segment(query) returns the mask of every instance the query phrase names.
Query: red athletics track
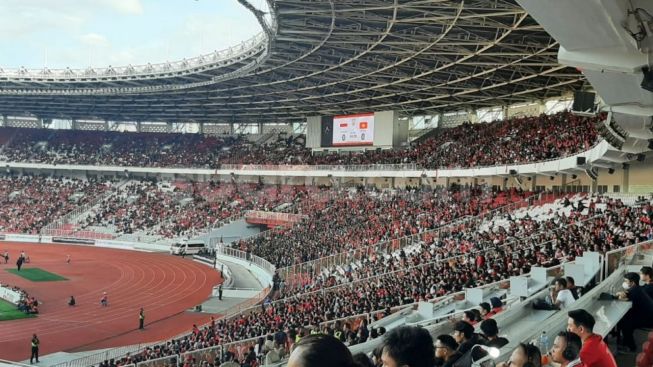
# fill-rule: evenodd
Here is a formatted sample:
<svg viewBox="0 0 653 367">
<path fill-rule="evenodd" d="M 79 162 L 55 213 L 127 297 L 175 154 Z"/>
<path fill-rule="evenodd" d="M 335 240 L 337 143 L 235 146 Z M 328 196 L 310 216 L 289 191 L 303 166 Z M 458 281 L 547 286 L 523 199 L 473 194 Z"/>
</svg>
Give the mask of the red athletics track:
<svg viewBox="0 0 653 367">
<path fill-rule="evenodd" d="M 0 322 L 0 359 L 21 361 L 29 358 L 29 345 L 32 333 L 38 333 L 41 342 L 40 356 L 60 351 L 88 350 L 162 340 L 190 330 L 193 323 L 203 323 L 208 321 L 209 315 L 183 312 L 209 298 L 213 287 L 221 281 L 218 273 L 209 267 L 190 260 L 164 254 L 70 245 L 0 243 L 0 252 L 9 251 L 10 259 L 6 266 L 2 260 L 0 267 L 0 283 L 19 286 L 42 303 L 39 308 L 40 314 L 36 318 Z M 15 269 L 15 262 L 21 250 L 25 250 L 31 261 L 23 267 L 37 267 L 68 278 L 68 281 L 48 282 L 32 282 L 7 272 L 8 267 Z M 146 316 L 146 331 L 137 331 L 139 307 L 144 307 Z M 103 291 L 108 293 L 109 307 L 100 307 L 99 301 Z M 77 307 L 68 307 L 67 302 L 71 294 L 76 298 Z M 66 264 L 66 257 L 69 253 L 72 258 L 71 264 Z"/>
</svg>

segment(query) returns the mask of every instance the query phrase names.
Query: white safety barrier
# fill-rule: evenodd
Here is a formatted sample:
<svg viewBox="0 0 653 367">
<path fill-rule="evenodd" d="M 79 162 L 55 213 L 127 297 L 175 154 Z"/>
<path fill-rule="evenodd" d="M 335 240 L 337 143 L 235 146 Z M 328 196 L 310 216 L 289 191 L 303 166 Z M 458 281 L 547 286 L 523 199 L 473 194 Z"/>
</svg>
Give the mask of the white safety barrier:
<svg viewBox="0 0 653 367">
<path fill-rule="evenodd" d="M 15 305 L 17 305 L 20 300 L 21 296 L 21 294 L 9 288 L 2 286 L 0 286 L 0 298 Z"/>
</svg>

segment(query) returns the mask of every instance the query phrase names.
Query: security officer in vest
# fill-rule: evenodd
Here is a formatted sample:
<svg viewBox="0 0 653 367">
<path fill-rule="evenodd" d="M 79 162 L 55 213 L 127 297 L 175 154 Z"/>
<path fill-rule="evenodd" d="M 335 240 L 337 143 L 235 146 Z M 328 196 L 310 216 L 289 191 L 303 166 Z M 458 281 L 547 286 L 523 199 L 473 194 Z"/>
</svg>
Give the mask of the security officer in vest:
<svg viewBox="0 0 653 367">
<path fill-rule="evenodd" d="M 140 308 L 139 317 L 139 329 L 144 329 L 144 322 L 145 318 L 144 313 L 144 309 L 142 308 Z"/>
<path fill-rule="evenodd" d="M 39 363 L 39 346 L 40 342 L 36 334 L 33 334 L 33 336 L 31 342 L 31 351 L 30 364 L 33 364 L 33 360 L 36 359 L 36 363 Z"/>
</svg>

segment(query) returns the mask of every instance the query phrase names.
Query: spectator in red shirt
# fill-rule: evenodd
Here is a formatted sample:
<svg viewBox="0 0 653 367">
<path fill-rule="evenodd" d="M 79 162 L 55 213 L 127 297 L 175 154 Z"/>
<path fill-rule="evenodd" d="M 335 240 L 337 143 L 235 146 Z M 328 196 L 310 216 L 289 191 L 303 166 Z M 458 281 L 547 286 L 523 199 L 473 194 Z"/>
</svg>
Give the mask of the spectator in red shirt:
<svg viewBox="0 0 653 367">
<path fill-rule="evenodd" d="M 590 313 L 582 309 L 569 311 L 567 330 L 576 334 L 581 338 L 583 344 L 580 353 L 580 357 L 581 361 L 585 367 L 617 367 L 616 362 L 606 343 L 603 341 L 601 336 L 593 333 L 593 328 L 595 324 L 595 319 Z"/>
</svg>

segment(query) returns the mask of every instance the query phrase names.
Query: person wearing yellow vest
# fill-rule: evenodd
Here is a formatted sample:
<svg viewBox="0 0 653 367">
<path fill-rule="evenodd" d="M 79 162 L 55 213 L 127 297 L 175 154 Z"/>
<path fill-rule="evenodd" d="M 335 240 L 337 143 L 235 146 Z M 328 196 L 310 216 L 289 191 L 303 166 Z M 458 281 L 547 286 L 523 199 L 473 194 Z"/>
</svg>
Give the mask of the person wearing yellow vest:
<svg viewBox="0 0 653 367">
<path fill-rule="evenodd" d="M 144 322 L 145 318 L 144 313 L 144 309 L 142 308 L 140 308 L 139 317 L 139 329 L 144 329 Z"/>
<path fill-rule="evenodd" d="M 33 334 L 33 336 L 31 342 L 31 351 L 30 364 L 33 364 L 33 360 L 36 359 L 36 363 L 39 363 L 39 346 L 40 342 L 36 334 Z"/>
</svg>

